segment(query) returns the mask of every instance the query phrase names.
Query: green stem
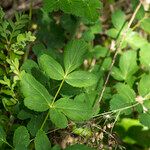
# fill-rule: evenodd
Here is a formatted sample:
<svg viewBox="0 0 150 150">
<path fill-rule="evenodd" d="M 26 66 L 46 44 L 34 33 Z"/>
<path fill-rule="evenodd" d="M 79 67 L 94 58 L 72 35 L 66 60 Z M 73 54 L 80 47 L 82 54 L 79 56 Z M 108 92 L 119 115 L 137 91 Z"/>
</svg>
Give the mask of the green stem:
<svg viewBox="0 0 150 150">
<path fill-rule="evenodd" d="M 32 18 L 32 10 L 33 4 L 33 0 L 31 0 L 30 4 L 29 17 L 30 22 Z"/>
<path fill-rule="evenodd" d="M 65 80 L 65 78 L 64 78 L 61 83 L 55 95 L 51 104 L 52 105 L 53 105 L 61 89 Z"/>
<path fill-rule="evenodd" d="M 15 148 L 6 141 L 4 139 L 3 142 L 13 149 Z"/>
<path fill-rule="evenodd" d="M 67 76 L 65 76 L 62 81 L 55 95 L 51 104 L 52 107 L 54 103 L 62 87 L 65 80 L 65 77 Z M 50 111 L 51 110 L 49 110 L 42 124 L 40 129 L 42 130 L 48 118 Z"/>
<path fill-rule="evenodd" d="M 134 104 L 126 107 L 114 110 L 107 112 L 106 112 L 93 116 L 93 118 L 101 116 L 105 116 L 111 114 L 112 114 L 126 110 L 134 107 L 138 105 L 139 105 L 141 104 L 137 102 L 137 103 Z"/>
<path fill-rule="evenodd" d="M 42 130 L 49 116 L 50 110 L 49 110 L 41 126 L 40 130 Z"/>
</svg>

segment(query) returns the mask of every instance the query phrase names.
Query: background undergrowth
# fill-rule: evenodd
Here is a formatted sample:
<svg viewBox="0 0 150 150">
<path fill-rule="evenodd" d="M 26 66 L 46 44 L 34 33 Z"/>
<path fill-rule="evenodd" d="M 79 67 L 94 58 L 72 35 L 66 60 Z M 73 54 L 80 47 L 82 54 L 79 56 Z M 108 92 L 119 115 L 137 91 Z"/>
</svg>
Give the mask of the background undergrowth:
<svg viewBox="0 0 150 150">
<path fill-rule="evenodd" d="M 68 150 L 92 150 L 96 149 L 101 150 L 148 150 L 150 147 L 150 68 L 150 15 L 149 0 L 115 0 L 102 1 L 98 0 L 40 0 L 16 1 L 11 0 L 6 2 L 2 0 L 0 10 L 0 149 L 5 150 L 59 150 L 63 149 Z"/>
</svg>

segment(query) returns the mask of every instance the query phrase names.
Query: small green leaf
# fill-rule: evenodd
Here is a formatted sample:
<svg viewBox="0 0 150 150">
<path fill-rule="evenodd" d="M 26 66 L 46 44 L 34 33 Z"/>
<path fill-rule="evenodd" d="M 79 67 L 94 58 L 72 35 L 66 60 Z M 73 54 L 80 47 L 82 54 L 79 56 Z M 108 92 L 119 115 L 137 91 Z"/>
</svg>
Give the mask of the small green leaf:
<svg viewBox="0 0 150 150">
<path fill-rule="evenodd" d="M 101 57 L 106 57 L 107 53 L 108 53 L 108 49 L 105 47 L 103 47 L 99 45 L 98 45 L 94 47 L 93 52 L 94 50 L 94 55 L 97 59 Z"/>
<path fill-rule="evenodd" d="M 130 51 L 132 50 L 126 52 L 125 51 L 121 57 L 120 56 L 119 64 L 119 68 L 115 67 L 113 67 L 111 75 L 117 80 L 121 81 L 123 80 L 127 81 L 138 69 L 137 62 L 137 55 L 136 51 Z"/>
<path fill-rule="evenodd" d="M 106 57 L 103 62 L 101 68 L 103 71 L 109 70 L 110 66 L 112 62 L 112 58 L 110 57 Z"/>
<path fill-rule="evenodd" d="M 115 111 L 116 109 L 118 113 L 120 109 L 120 113 L 122 114 L 123 113 L 127 114 L 131 114 L 132 109 L 131 108 L 129 109 L 124 110 L 124 108 L 128 107 L 132 105 L 132 101 L 130 101 L 130 100 L 125 98 L 124 96 L 117 94 L 113 95 L 113 96 L 110 102 L 110 109 Z"/>
<path fill-rule="evenodd" d="M 89 72 L 83 71 L 75 71 L 71 73 L 65 78 L 65 80 L 66 82 L 71 85 L 75 87 L 86 87 L 91 86 L 95 84 L 96 84 L 97 80 L 96 76 L 93 74 Z"/>
<path fill-rule="evenodd" d="M 52 98 L 52 97 L 48 92 L 44 86 L 40 83 L 31 75 L 27 73 L 23 73 L 22 77 L 21 78 L 21 89 L 25 97 L 24 102 L 25 106 L 32 110 L 39 111 L 47 111 L 45 110 L 49 109 L 49 105 L 51 104 Z"/>
<path fill-rule="evenodd" d="M 13 145 L 16 147 L 20 145 L 25 147 L 29 147 L 28 146 L 30 143 L 30 136 L 28 132 L 28 131 L 25 126 L 20 126 L 15 130 L 13 138 Z"/>
<path fill-rule="evenodd" d="M 144 75 L 141 79 L 138 85 L 138 89 L 140 96 L 141 96 L 147 99 L 150 98 L 150 75 Z"/>
<path fill-rule="evenodd" d="M 119 32 L 117 29 L 113 28 L 112 28 L 107 31 L 107 35 L 113 38 L 116 38 Z"/>
<path fill-rule="evenodd" d="M 146 39 L 142 37 L 139 33 L 129 30 L 127 33 L 125 41 L 134 49 L 137 49 L 143 47 L 144 45 L 148 45 L 146 44 L 148 43 Z"/>
<path fill-rule="evenodd" d="M 138 70 L 137 61 L 137 56 L 136 51 L 128 51 L 124 53 L 121 57 L 119 62 L 119 66 L 122 73 L 124 77 L 124 79 L 128 79 L 126 78 L 132 75 Z"/>
<path fill-rule="evenodd" d="M 122 10 L 119 10 L 115 11 L 112 15 L 112 22 L 115 28 L 119 30 L 122 28 L 126 20 L 125 21 L 125 16 L 124 12 L 120 11 Z"/>
<path fill-rule="evenodd" d="M 149 61 L 150 55 L 150 44 L 146 44 L 148 45 L 143 45 L 145 46 L 141 47 L 140 52 L 140 56 L 139 60 L 140 58 L 140 64 L 141 62 L 142 68 L 143 68 L 150 71 L 150 59 Z"/>
<path fill-rule="evenodd" d="M 50 118 L 52 122 L 57 126 L 55 127 L 62 128 L 66 128 L 68 123 L 66 116 L 61 112 L 59 110 L 55 109 L 51 109 L 50 112 Z"/>
<path fill-rule="evenodd" d="M 55 109 L 57 109 L 64 113 L 67 117 L 74 121 L 82 121 L 90 119 L 92 114 L 92 108 L 90 107 L 89 106 L 87 103 L 83 102 L 77 103 L 79 102 L 66 98 L 62 98 L 60 99 L 57 101 L 56 101 L 54 105 Z"/>
<path fill-rule="evenodd" d="M 131 89 L 129 85 L 126 85 L 122 83 L 118 83 L 115 87 L 116 87 L 118 93 L 123 96 L 130 101 L 134 101 L 134 100 L 136 96 L 135 91 L 134 93 L 133 89 Z"/>
<path fill-rule="evenodd" d="M 6 142 L 6 134 L 2 126 L 0 124 L 0 148 L 4 142 L 5 140 Z"/>
<path fill-rule="evenodd" d="M 113 77 L 115 79 L 119 81 L 125 80 L 124 79 L 124 77 L 120 69 L 114 66 L 112 69 L 111 74 Z"/>
<path fill-rule="evenodd" d="M 141 123 L 149 128 L 150 128 L 150 113 L 149 115 L 150 111 L 146 113 L 140 114 L 139 119 Z"/>
<path fill-rule="evenodd" d="M 47 136 L 43 130 L 39 130 L 36 136 L 34 141 L 35 145 L 35 150 L 51 150 L 51 144 Z"/>
<path fill-rule="evenodd" d="M 87 44 L 82 40 L 73 40 L 69 42 L 65 48 L 64 53 L 64 60 L 65 72 L 68 74 L 77 68 L 81 65 L 83 61 L 83 57 L 85 53 L 87 48 Z"/>
<path fill-rule="evenodd" d="M 148 18 L 144 19 L 141 23 L 141 27 L 142 29 L 150 34 L 150 18 Z"/>
<path fill-rule="evenodd" d="M 113 95 L 113 97 L 110 102 L 110 106 L 111 110 L 115 110 L 120 109 L 121 111 L 121 113 L 130 114 L 132 109 L 130 108 L 131 109 L 121 110 L 122 109 L 123 109 L 127 107 L 132 106 L 132 103 L 135 102 L 135 97 L 136 97 L 135 93 L 129 86 L 122 83 L 118 83 L 116 86 L 116 87 L 118 94 Z"/>
<path fill-rule="evenodd" d="M 50 56 L 46 54 L 44 54 L 40 56 L 38 60 L 38 62 L 42 70 L 51 78 L 57 80 L 62 80 L 64 76 L 64 72 L 62 66 L 55 60 Z"/>
</svg>

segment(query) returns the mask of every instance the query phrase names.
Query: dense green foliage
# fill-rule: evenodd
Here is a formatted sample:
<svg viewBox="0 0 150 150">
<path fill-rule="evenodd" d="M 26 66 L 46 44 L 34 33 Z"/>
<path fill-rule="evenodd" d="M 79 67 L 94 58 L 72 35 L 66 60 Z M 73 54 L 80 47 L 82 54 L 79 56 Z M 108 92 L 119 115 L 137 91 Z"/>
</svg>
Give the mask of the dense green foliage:
<svg viewBox="0 0 150 150">
<path fill-rule="evenodd" d="M 0 7 L 0 110 L 0 149 L 9 150 L 61 150 L 59 149 L 74 150 L 115 149 L 149 150 L 150 146 L 150 48 L 149 37 L 150 32 L 149 3 L 145 1 L 143 3 L 136 0 L 132 0 L 129 6 L 130 11 L 128 17 L 126 11 L 122 11 L 120 7 L 115 7 L 108 16 L 108 20 L 104 21 L 104 8 L 106 4 L 97 0 L 43 0 L 43 7 L 32 12 L 30 9 L 30 17 L 25 13 L 17 13 L 13 19 L 6 19 L 4 11 Z M 106 5 L 114 6 L 117 2 L 109 0 Z M 36 30 L 33 26 L 37 26 Z"/>
</svg>

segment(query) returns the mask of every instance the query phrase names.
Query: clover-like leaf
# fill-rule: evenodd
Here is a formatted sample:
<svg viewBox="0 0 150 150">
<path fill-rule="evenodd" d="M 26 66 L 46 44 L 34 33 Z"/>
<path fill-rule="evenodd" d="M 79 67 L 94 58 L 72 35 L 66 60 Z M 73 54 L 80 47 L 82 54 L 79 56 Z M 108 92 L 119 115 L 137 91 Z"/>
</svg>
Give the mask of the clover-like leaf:
<svg viewBox="0 0 150 150">
<path fill-rule="evenodd" d="M 144 75 L 141 79 L 138 85 L 138 89 L 140 96 L 145 97 L 143 98 L 149 99 L 150 97 L 150 75 Z"/>
<path fill-rule="evenodd" d="M 60 111 L 56 109 L 51 109 L 50 112 L 50 117 L 51 121 L 55 124 L 56 127 L 61 128 L 66 128 L 68 123 L 66 116 Z"/>
<path fill-rule="evenodd" d="M 39 130 L 36 136 L 34 141 L 35 145 L 35 150 L 50 150 L 51 148 L 51 144 L 46 134 L 43 130 Z"/>
<path fill-rule="evenodd" d="M 119 30 L 122 28 L 125 22 L 125 16 L 124 12 L 120 11 L 122 10 L 119 10 L 115 11 L 112 15 L 112 22 L 115 28 Z"/>
<path fill-rule="evenodd" d="M 142 48 L 141 46 L 140 53 L 140 57 L 139 57 L 142 68 L 143 68 L 150 71 L 150 59 L 149 61 L 150 55 L 150 44 L 148 44 L 144 45 Z"/>
<path fill-rule="evenodd" d="M 50 56 L 46 54 L 41 55 L 38 59 L 38 62 L 40 66 L 41 69 L 51 78 L 57 80 L 62 80 L 64 77 L 64 71 L 61 65 L 54 59 Z"/>
<path fill-rule="evenodd" d="M 82 102 L 78 103 L 79 102 L 66 98 L 63 98 L 59 99 L 59 100 L 55 102 L 54 107 L 56 109 L 57 109 L 62 112 L 69 118 L 74 121 L 84 121 L 90 119 L 92 114 L 92 108 L 90 107 L 89 106 L 87 103 Z"/>
<path fill-rule="evenodd" d="M 150 113 L 149 115 L 150 111 L 146 112 L 148 113 L 144 113 L 140 114 L 139 119 L 141 123 L 149 128 L 150 128 Z"/>
<path fill-rule="evenodd" d="M 28 131 L 25 126 L 20 126 L 15 130 L 13 140 L 13 145 L 16 147 L 20 146 L 27 147 L 30 143 L 30 136 L 28 132 Z"/>
<path fill-rule="evenodd" d="M 21 78 L 21 89 L 25 97 L 24 102 L 25 106 L 32 110 L 39 111 L 47 111 L 45 110 L 49 109 L 49 105 L 51 104 L 52 98 L 52 97 L 48 92 L 44 86 L 40 83 L 31 75 L 27 73 L 23 73 L 22 77 Z"/>
<path fill-rule="evenodd" d="M 66 75 L 67 74 L 71 72 L 77 68 L 81 65 L 83 61 L 83 57 L 85 53 L 87 48 L 87 43 L 86 45 L 85 41 L 81 40 L 73 40 L 69 42 L 65 48 L 64 53 L 64 63 Z"/>
<path fill-rule="evenodd" d="M 85 71 L 75 71 L 71 73 L 65 78 L 65 81 L 72 86 L 77 87 L 86 87 L 91 86 L 95 84 L 96 84 L 97 80 L 97 77 L 92 73 Z"/>
</svg>

